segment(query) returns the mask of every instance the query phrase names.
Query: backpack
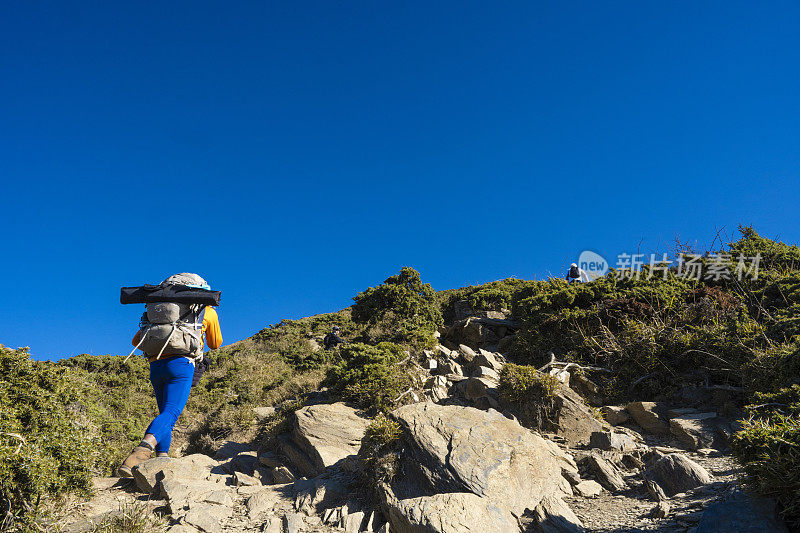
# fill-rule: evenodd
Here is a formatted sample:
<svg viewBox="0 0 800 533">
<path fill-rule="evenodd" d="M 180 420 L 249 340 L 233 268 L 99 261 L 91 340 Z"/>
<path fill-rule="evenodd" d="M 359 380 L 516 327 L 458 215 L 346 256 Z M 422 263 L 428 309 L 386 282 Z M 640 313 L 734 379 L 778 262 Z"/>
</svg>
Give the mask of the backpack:
<svg viewBox="0 0 800 533">
<path fill-rule="evenodd" d="M 183 273 L 169 277 L 157 286 L 147 285 L 140 287 L 123 287 L 121 291 L 121 303 L 146 303 L 146 310 L 140 319 L 139 330 L 140 341 L 128 357 L 137 349 L 141 349 L 148 356 L 158 359 L 164 354 L 186 356 L 197 362 L 202 360 L 205 341 L 203 334 L 203 321 L 206 304 L 219 304 L 220 293 L 209 289 L 205 281 L 195 274 Z"/>
<path fill-rule="evenodd" d="M 197 304 L 181 304 L 169 302 L 146 303 L 146 311 L 142 316 L 140 323 L 140 331 L 141 339 L 138 348 L 148 355 L 158 358 L 163 354 L 191 356 L 198 359 L 202 356 L 204 341 L 202 329 L 205 305 Z"/>
</svg>

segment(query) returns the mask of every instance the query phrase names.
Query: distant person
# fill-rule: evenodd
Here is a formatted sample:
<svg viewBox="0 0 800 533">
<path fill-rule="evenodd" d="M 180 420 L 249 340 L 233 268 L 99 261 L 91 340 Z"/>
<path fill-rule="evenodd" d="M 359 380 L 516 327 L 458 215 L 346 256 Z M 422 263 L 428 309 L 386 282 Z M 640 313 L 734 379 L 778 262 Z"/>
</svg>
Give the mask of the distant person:
<svg viewBox="0 0 800 533">
<path fill-rule="evenodd" d="M 587 274 L 584 270 L 579 268 L 577 264 L 573 263 L 570 266 L 566 275 L 566 281 L 571 284 L 572 283 L 586 283 L 590 281 Z"/>
<path fill-rule="evenodd" d="M 345 342 L 339 335 L 340 330 L 339 326 L 334 326 L 331 332 L 326 335 L 323 340 L 325 349 L 328 350 L 335 348 L 336 346 Z"/>
<path fill-rule="evenodd" d="M 119 477 L 131 477 L 133 467 L 151 458 L 154 452 L 158 457 L 168 456 L 174 425 L 186 405 L 196 372 L 196 365 L 202 365 L 202 351 L 205 344 L 212 350 L 222 345 L 222 336 L 217 312 L 211 307 L 200 304 L 149 303 L 139 330 L 132 340 L 133 345 L 142 349 L 150 364 L 150 377 L 160 414 L 150 423 L 140 444 L 136 446 L 118 469 Z M 196 274 L 182 273 L 167 278 L 162 284 L 184 285 L 204 289 L 210 289 L 205 280 Z M 160 315 L 169 316 L 173 314 L 166 326 L 170 329 L 165 341 L 160 339 L 159 325 L 165 324 L 158 319 Z M 177 329 L 176 324 L 183 328 Z M 199 330 L 199 335 L 193 333 Z"/>
</svg>

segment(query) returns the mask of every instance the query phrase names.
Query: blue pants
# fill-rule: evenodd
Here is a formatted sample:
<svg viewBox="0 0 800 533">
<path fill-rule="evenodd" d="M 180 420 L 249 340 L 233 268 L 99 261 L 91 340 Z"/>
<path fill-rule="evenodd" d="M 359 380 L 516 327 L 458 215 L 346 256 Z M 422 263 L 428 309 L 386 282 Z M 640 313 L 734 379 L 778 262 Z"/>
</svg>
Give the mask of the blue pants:
<svg viewBox="0 0 800 533">
<path fill-rule="evenodd" d="M 155 452 L 168 452 L 171 443 L 172 431 L 177 420 L 184 408 L 190 393 L 195 367 L 193 363 L 184 357 L 173 357 L 165 360 L 158 360 L 150 363 L 150 377 L 155 393 L 159 414 L 147 428 L 146 433 L 153 434 L 157 442 Z"/>
</svg>

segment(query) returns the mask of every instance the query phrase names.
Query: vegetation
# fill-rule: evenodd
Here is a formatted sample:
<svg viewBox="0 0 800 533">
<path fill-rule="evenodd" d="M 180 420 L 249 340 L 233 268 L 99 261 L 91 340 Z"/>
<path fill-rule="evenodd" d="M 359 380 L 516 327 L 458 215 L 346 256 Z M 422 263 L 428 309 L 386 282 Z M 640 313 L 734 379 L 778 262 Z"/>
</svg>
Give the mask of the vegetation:
<svg viewBox="0 0 800 533">
<path fill-rule="evenodd" d="M 409 267 L 403 267 L 399 274 L 390 277 L 381 285 L 369 288 L 355 296 L 352 311 L 352 317 L 356 322 L 367 325 L 362 335 L 364 341 L 371 344 L 386 341 L 408 345 L 416 348 L 431 347 L 435 342 L 434 333 L 442 323 L 442 318 L 435 292 L 429 284 L 423 284 L 417 271 Z"/>
<path fill-rule="evenodd" d="M 499 397 L 501 404 L 505 407 L 509 408 L 520 418 L 520 422 L 527 427 L 542 428 L 551 417 L 554 406 L 553 396 L 560 385 L 556 378 L 538 371 L 533 366 L 518 365 L 509 363 L 504 366 L 500 374 Z"/>
<path fill-rule="evenodd" d="M 397 452 L 402 432 L 399 422 L 380 414 L 367 428 L 358 454 L 364 465 L 364 481 L 369 486 L 374 486 L 379 482 L 390 482 L 397 472 Z"/>
<path fill-rule="evenodd" d="M 371 414 L 385 412 L 396 405 L 396 400 L 411 384 L 410 376 L 404 367 L 404 361 L 409 357 L 402 347 L 394 343 L 383 342 L 375 346 L 359 343 L 346 345 L 341 350 L 342 362 L 331 369 L 325 382 L 334 394 L 346 401 L 351 402 Z"/>
<path fill-rule="evenodd" d="M 2 522 L 2 530 L 31 529 L 39 517 L 39 505 L 43 496 L 55 497 L 70 491 L 86 494 L 90 489 L 90 473 L 99 460 L 101 450 L 99 432 L 89 416 L 87 406 L 97 395 L 98 391 L 81 372 L 71 372 L 63 366 L 50 363 L 37 363 L 31 360 L 26 349 L 13 350 L 0 346 L 0 495 L 5 513 Z"/>
</svg>

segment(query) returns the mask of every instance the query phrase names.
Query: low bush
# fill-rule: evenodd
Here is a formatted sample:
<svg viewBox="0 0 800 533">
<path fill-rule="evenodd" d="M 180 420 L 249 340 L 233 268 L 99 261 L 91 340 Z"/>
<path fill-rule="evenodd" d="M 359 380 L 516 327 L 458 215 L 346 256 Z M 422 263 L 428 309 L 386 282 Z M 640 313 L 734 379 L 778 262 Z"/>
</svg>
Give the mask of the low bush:
<svg viewBox="0 0 800 533">
<path fill-rule="evenodd" d="M 372 414 L 391 410 L 395 405 L 395 400 L 411 385 L 411 380 L 402 361 L 408 357 L 402 347 L 392 343 L 384 342 L 375 346 L 359 343 L 346 345 L 341 350 L 342 362 L 331 368 L 325 381 L 333 394 L 343 400 L 350 402 Z"/>
<path fill-rule="evenodd" d="M 376 287 L 371 287 L 355 296 L 352 311 L 353 320 L 365 326 L 361 340 L 372 344 L 385 341 L 403 344 L 418 348 L 429 347 L 435 344 L 434 334 L 442 322 L 442 318 L 435 292 L 429 284 L 423 284 L 417 271 L 409 267 L 403 267 L 399 274 L 387 278 L 384 283 Z"/>
<path fill-rule="evenodd" d="M 554 407 L 554 394 L 560 385 L 555 377 L 539 372 L 535 367 L 508 363 L 504 366 L 500 373 L 499 398 L 501 405 L 508 408 L 520 418 L 520 423 L 526 427 L 543 428 L 547 421 L 551 419 Z"/>
</svg>

